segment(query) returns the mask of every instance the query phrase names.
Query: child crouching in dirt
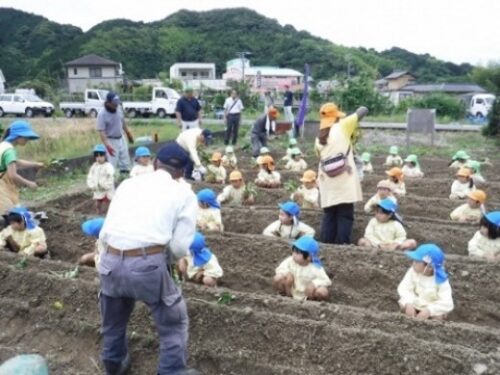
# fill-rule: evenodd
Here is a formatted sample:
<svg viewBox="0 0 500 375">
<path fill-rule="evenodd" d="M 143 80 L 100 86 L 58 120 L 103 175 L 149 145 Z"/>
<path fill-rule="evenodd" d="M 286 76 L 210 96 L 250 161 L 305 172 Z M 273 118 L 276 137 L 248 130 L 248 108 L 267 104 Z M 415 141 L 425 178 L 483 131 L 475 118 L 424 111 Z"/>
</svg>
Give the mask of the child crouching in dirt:
<svg viewBox="0 0 500 375">
<path fill-rule="evenodd" d="M 95 146 L 93 153 L 95 161 L 91 167 L 87 177 L 87 185 L 93 192 L 93 199 L 95 200 L 97 215 L 101 216 L 105 213 L 114 194 L 114 175 L 115 171 L 113 167 L 106 159 L 106 148 L 102 144 Z"/>
<path fill-rule="evenodd" d="M 87 236 L 92 237 L 96 239 L 94 251 L 84 254 L 80 259 L 78 264 L 83 265 L 90 267 L 97 267 L 99 261 L 100 255 L 103 251 L 104 247 L 103 243 L 99 240 L 99 235 L 104 223 L 104 218 L 100 217 L 98 218 L 90 219 L 84 222 L 81 227 L 83 233 Z"/>
<path fill-rule="evenodd" d="M 260 187 L 269 188 L 279 188 L 281 185 L 281 176 L 279 172 L 275 171 L 275 167 L 274 160 L 271 156 L 264 156 L 260 161 L 260 170 L 256 179 L 255 184 Z"/>
<path fill-rule="evenodd" d="M 317 186 L 316 179 L 317 179 L 316 172 L 312 170 L 308 170 L 303 173 L 303 177 L 299 180 L 302 182 L 302 186 L 299 187 L 296 192 L 293 193 L 290 198 L 292 200 L 298 204 L 303 208 L 319 208 L 319 190 Z"/>
<path fill-rule="evenodd" d="M 219 232 L 223 232 L 223 227 L 221 214 L 220 209 L 220 205 L 217 200 L 216 195 L 214 191 L 210 189 L 202 189 L 197 193 L 198 203 L 199 205 L 197 219 L 197 226 L 200 231 Z"/>
<path fill-rule="evenodd" d="M 485 212 L 484 204 L 486 201 L 487 197 L 484 191 L 480 190 L 476 190 L 471 192 L 467 196 L 467 202 L 456 208 L 450 215 L 451 221 L 474 223 L 479 223 L 482 216 Z"/>
<path fill-rule="evenodd" d="M 483 216 L 480 221 L 480 228 L 474 235 L 468 244 L 468 251 L 470 256 L 486 259 L 490 261 L 500 261 L 500 211 L 494 211 Z"/>
<path fill-rule="evenodd" d="M 212 162 L 207 167 L 207 173 L 205 176 L 205 181 L 211 183 L 224 184 L 226 180 L 227 176 L 227 172 L 222 164 L 222 154 L 219 152 L 214 152 L 210 160 Z"/>
<path fill-rule="evenodd" d="M 402 224 L 402 220 L 397 213 L 397 204 L 390 199 L 386 198 L 379 203 L 376 210 L 375 217 L 370 220 L 365 230 L 364 237 L 359 240 L 358 245 L 360 246 L 376 248 L 383 250 L 405 250 L 414 249 L 417 245 L 415 240 L 411 239 L 407 239 L 407 234 Z"/>
<path fill-rule="evenodd" d="M 452 290 L 448 280 L 448 276 L 444 268 L 445 255 L 441 249 L 435 244 L 423 244 L 414 251 L 407 252 L 406 255 L 413 261 L 412 265 L 405 275 L 398 287 L 399 301 L 399 305 L 401 310 L 406 316 L 423 320 L 427 319 L 444 320 L 454 307 L 452 296 Z"/>
<path fill-rule="evenodd" d="M 222 166 L 226 168 L 233 169 L 237 169 L 237 158 L 234 152 L 234 147 L 230 145 L 228 145 L 225 150 L 225 154 L 222 158 Z"/>
<path fill-rule="evenodd" d="M 406 187 L 404 181 L 404 176 L 402 171 L 401 168 L 397 167 L 392 167 L 389 171 L 385 171 L 389 178 L 388 181 L 392 184 L 393 188 L 393 193 L 397 196 L 405 196 L 406 194 Z"/>
<path fill-rule="evenodd" d="M 265 228 L 262 235 L 280 238 L 297 239 L 305 235 L 314 237 L 315 231 L 313 228 L 299 220 L 300 212 L 300 207 L 294 202 L 289 201 L 283 204 L 279 204 L 279 208 L 280 208 L 278 220 L 272 223 Z"/>
<path fill-rule="evenodd" d="M 453 183 L 451 187 L 451 193 L 449 197 L 452 200 L 456 200 L 465 199 L 468 195 L 472 191 L 476 190 L 474 183 L 471 177 L 471 171 L 467 168 L 461 168 L 456 174 L 456 179 Z"/>
<path fill-rule="evenodd" d="M 219 204 L 226 204 L 231 207 L 236 207 L 244 205 L 251 205 L 255 203 L 255 198 L 251 191 L 246 188 L 241 172 L 236 170 L 230 173 L 229 179 L 230 185 L 226 186 L 221 193 L 217 196 L 217 200 Z"/>
<path fill-rule="evenodd" d="M 454 155 L 451 162 L 450 161 L 449 168 L 451 169 L 458 170 L 466 166 L 467 161 L 471 158 L 470 157 L 465 151 L 461 150 L 458 150 Z"/>
<path fill-rule="evenodd" d="M 154 167 L 151 161 L 151 152 L 147 147 L 141 146 L 136 149 L 135 154 L 135 163 L 130 173 L 130 177 L 133 177 L 144 174 L 154 172 Z"/>
<path fill-rule="evenodd" d="M 290 138 L 289 141 L 286 151 L 286 155 L 280 160 L 285 163 L 285 164 L 292 159 L 292 151 L 296 148 L 297 148 L 298 143 L 296 139 L 294 138 Z"/>
<path fill-rule="evenodd" d="M 424 174 L 421 169 L 418 159 L 417 155 L 413 154 L 410 154 L 405 160 L 405 164 L 402 169 L 403 174 L 405 178 L 418 179 L 423 178 Z"/>
<path fill-rule="evenodd" d="M 362 169 L 364 174 L 372 174 L 373 172 L 373 167 L 371 161 L 371 155 L 369 152 L 365 152 L 361 154 L 361 159 L 363 163 L 363 169 Z"/>
<path fill-rule="evenodd" d="M 8 212 L 7 219 L 8 226 L 0 232 L 0 248 L 27 256 L 35 256 L 41 258 L 47 257 L 48 253 L 45 234 L 42 228 L 38 226 L 32 217 L 30 212 L 24 207 L 17 207 L 12 209 Z"/>
<path fill-rule="evenodd" d="M 304 236 L 294 242 L 292 248 L 292 255 L 285 259 L 276 269 L 276 274 L 273 280 L 273 286 L 281 295 L 293 297 L 298 300 L 311 300 L 322 301 L 327 299 L 329 295 L 328 287 L 332 284 L 330 279 L 322 266 L 319 256 L 319 245 L 311 236 Z"/>
<path fill-rule="evenodd" d="M 302 172 L 306 170 L 307 168 L 307 164 L 305 160 L 303 159 L 301 150 L 297 147 L 292 149 L 291 154 L 291 158 L 287 163 L 285 167 L 285 169 L 289 170 L 293 172 Z"/>
<path fill-rule="evenodd" d="M 466 163 L 465 167 L 471 170 L 471 177 L 475 185 L 481 184 L 485 184 L 486 182 L 485 178 L 482 175 L 480 170 L 481 166 L 481 162 L 474 160 L 470 160 Z"/>
<path fill-rule="evenodd" d="M 403 161 L 401 157 L 402 156 L 398 156 L 399 150 L 397 146 L 391 146 L 389 151 L 389 155 L 388 155 L 384 164 L 384 166 L 391 168 L 396 167 L 400 167 L 403 165 Z"/>
<path fill-rule="evenodd" d="M 181 279 L 187 279 L 204 285 L 210 287 L 215 287 L 217 284 L 217 280 L 223 276 L 223 271 L 216 257 L 206 245 L 205 238 L 201 233 L 196 232 L 192 243 L 190 247 L 190 253 L 185 257 L 181 258 L 177 264 L 177 270 Z"/>
<path fill-rule="evenodd" d="M 385 199 L 391 199 L 395 203 L 397 203 L 397 199 L 393 196 L 393 185 L 390 181 L 386 180 L 378 181 L 377 188 L 377 193 L 370 198 L 364 206 L 364 210 L 367 214 L 375 212 L 379 203 Z"/>
</svg>

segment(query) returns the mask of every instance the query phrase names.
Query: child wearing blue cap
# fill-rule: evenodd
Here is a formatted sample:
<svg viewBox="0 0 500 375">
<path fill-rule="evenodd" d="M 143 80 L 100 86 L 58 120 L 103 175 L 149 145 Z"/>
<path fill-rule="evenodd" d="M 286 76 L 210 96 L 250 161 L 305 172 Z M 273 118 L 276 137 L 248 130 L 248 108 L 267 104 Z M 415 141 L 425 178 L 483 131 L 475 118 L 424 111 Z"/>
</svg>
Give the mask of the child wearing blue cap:
<svg viewBox="0 0 500 375">
<path fill-rule="evenodd" d="M 87 236 L 92 237 L 96 239 L 95 246 L 95 250 L 91 252 L 85 254 L 79 259 L 79 264 L 91 267 L 97 267 L 99 263 L 100 254 L 103 252 L 104 248 L 103 242 L 99 240 L 99 235 L 102 228 L 104 224 L 104 218 L 100 217 L 91 219 L 84 222 L 81 227 L 83 233 Z"/>
<path fill-rule="evenodd" d="M 416 241 L 412 239 L 407 239 L 407 234 L 402 224 L 402 220 L 397 212 L 398 206 L 393 200 L 386 198 L 381 201 L 377 206 L 374 218 L 371 219 L 366 227 L 364 237 L 359 240 L 358 245 L 360 246 L 376 248 L 383 250 L 405 250 L 414 249 L 417 245 Z"/>
<path fill-rule="evenodd" d="M 197 218 L 197 226 L 200 231 L 210 231 L 222 232 L 223 228 L 222 219 L 220 209 L 220 205 L 217 199 L 216 195 L 214 191 L 210 189 L 201 189 L 197 194 L 198 202 L 199 206 Z"/>
<path fill-rule="evenodd" d="M 87 178 L 87 185 L 93 192 L 93 200 L 95 201 L 96 207 L 97 215 L 102 216 L 107 210 L 107 208 L 114 194 L 115 187 L 114 186 L 114 175 L 115 171 L 113 166 L 106 160 L 106 150 L 104 145 L 101 144 L 94 147 L 93 154 L 95 161 L 89 171 Z"/>
<path fill-rule="evenodd" d="M 144 174 L 154 172 L 154 167 L 151 161 L 151 153 L 149 149 L 145 146 L 141 146 L 136 149 L 135 154 L 135 163 L 130 173 L 130 177 L 133 177 Z"/>
<path fill-rule="evenodd" d="M 17 207 L 10 210 L 7 217 L 8 226 L 0 232 L 0 248 L 8 250 L 28 256 L 35 256 L 41 258 L 47 257 L 48 253 L 45 234 L 42 228 L 37 225 L 29 211 L 24 207 Z"/>
<path fill-rule="evenodd" d="M 391 146 L 389 150 L 389 154 L 386 159 L 384 166 L 391 168 L 396 167 L 401 167 L 403 164 L 403 160 L 399 154 L 399 150 L 397 146 L 393 145 L 394 146 Z"/>
<path fill-rule="evenodd" d="M 474 235 L 468 244 L 468 251 L 470 256 L 472 256 L 486 259 L 490 261 L 500 261 L 500 211 L 494 211 L 483 216 L 480 221 L 480 228 Z"/>
<path fill-rule="evenodd" d="M 328 287 L 332 284 L 330 279 L 324 269 L 319 257 L 319 245 L 311 236 L 304 236 L 294 242 L 292 248 L 292 255 L 286 258 L 276 269 L 273 281 L 273 286 L 281 295 L 293 297 L 298 300 L 315 300 L 319 301 L 326 300 L 329 295 Z"/>
<path fill-rule="evenodd" d="M 177 264 L 177 270 L 182 280 L 185 278 L 209 287 L 215 287 L 217 284 L 217 280 L 223 276 L 223 271 L 216 257 L 206 245 L 205 238 L 201 233 L 196 232 L 192 243 L 190 247 L 190 253 L 185 257 L 181 258 Z"/>
<path fill-rule="evenodd" d="M 399 302 L 400 309 L 409 317 L 420 319 L 427 319 L 444 320 L 449 313 L 453 310 L 454 306 L 452 295 L 452 290 L 448 280 L 448 276 L 444 268 L 445 255 L 441 249 L 435 244 L 423 244 L 414 251 L 406 252 L 406 255 L 413 261 L 412 265 L 398 286 Z"/>
<path fill-rule="evenodd" d="M 280 210 L 278 220 L 277 220 L 266 227 L 263 232 L 263 235 L 280 238 L 297 239 L 303 236 L 309 236 L 314 237 L 315 231 L 313 228 L 299 220 L 300 212 L 300 207 L 295 202 L 290 201 L 279 205 Z"/>
</svg>

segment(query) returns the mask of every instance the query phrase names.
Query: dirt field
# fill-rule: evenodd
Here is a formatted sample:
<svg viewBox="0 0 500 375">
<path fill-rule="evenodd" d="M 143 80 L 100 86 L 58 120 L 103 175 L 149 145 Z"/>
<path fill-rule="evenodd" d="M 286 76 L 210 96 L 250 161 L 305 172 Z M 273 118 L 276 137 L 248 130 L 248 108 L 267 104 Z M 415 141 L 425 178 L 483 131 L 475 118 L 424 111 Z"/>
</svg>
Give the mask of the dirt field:
<svg viewBox="0 0 500 375">
<path fill-rule="evenodd" d="M 405 373 L 448 374 L 500 374 L 500 295 L 497 287 L 500 283 L 500 264 L 469 259 L 465 246 L 477 229 L 475 225 L 455 224 L 447 220 L 449 213 L 457 204 L 446 199 L 451 183 L 445 160 L 423 159 L 430 170 L 429 179 L 408 186 L 409 196 L 400 201 L 409 236 L 420 242 L 435 241 L 448 253 L 447 265 L 454 294 L 456 308 L 447 322 L 419 322 L 408 319 L 398 313 L 396 287 L 411 263 L 403 254 L 396 252 L 378 252 L 352 246 L 321 246 L 323 263 L 333 282 L 330 301 L 320 303 L 295 301 L 275 295 L 270 284 L 275 268 L 290 252 L 290 242 L 261 236 L 262 229 L 278 217 L 277 203 L 286 200 L 291 194 L 284 189 L 269 190 L 259 189 L 257 205 L 251 209 L 223 208 L 224 234 L 208 234 L 208 242 L 224 269 L 224 275 L 219 288 L 212 290 L 189 283 L 182 284 L 188 302 L 190 321 L 190 364 L 207 375 L 224 374 L 401 374 Z M 88 193 L 79 193 L 42 204 L 39 208 L 47 210 L 49 221 L 44 224 L 52 256 L 52 260 L 29 259 L 25 268 L 19 266 L 20 258 L 13 253 L 0 253 L 0 324 L 4 328 L 0 336 L 0 362 L 17 353 L 38 352 L 47 357 L 53 374 L 99 374 L 100 320 L 97 302 L 98 281 L 95 269 L 81 268 L 78 279 L 63 279 L 56 273 L 72 269 L 79 257 L 93 248 L 93 242 L 80 233 L 80 222 L 93 215 L 93 204 Z M 155 330 L 146 307 L 138 303 L 128 331 L 132 361 L 132 374 L 155 374 L 158 346 Z M 499 208 L 500 177 L 487 169 L 487 190 L 492 198 L 489 208 Z M 376 175 L 368 177 L 363 184 L 365 199 L 372 195 L 377 181 L 383 178 L 383 168 L 376 167 Z M 361 236 L 370 216 L 363 213 L 360 203 L 356 208 L 355 240 Z M 301 219 L 319 231 L 320 210 L 304 210 Z M 217 304 L 221 292 L 228 292 L 236 298 L 229 304 Z M 242 166 L 246 177 L 255 173 L 248 162 Z M 208 186 L 220 191 L 220 186 L 196 183 L 194 191 Z"/>
</svg>

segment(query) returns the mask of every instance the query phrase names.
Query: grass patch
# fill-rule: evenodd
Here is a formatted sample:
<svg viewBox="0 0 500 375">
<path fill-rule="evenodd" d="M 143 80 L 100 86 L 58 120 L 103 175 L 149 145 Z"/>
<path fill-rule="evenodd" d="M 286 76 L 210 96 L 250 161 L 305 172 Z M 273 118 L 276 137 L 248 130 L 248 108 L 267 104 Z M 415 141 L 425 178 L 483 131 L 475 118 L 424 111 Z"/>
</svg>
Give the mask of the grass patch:
<svg viewBox="0 0 500 375">
<path fill-rule="evenodd" d="M 48 177 L 42 180 L 36 180 L 39 185 L 38 189 L 34 190 L 26 188 L 21 188 L 20 193 L 20 197 L 22 202 L 36 203 L 54 199 L 60 197 L 62 193 L 66 193 L 78 187 L 85 187 L 86 178 L 88 171 L 81 169 L 77 169 L 73 171 L 60 176 L 56 176 Z"/>
</svg>

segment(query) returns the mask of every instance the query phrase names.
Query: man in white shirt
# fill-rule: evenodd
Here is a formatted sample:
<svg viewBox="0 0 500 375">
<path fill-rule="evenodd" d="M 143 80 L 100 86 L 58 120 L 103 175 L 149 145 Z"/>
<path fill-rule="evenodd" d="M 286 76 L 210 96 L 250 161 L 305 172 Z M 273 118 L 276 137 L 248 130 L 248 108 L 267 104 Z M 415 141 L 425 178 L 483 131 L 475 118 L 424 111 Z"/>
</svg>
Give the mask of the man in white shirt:
<svg viewBox="0 0 500 375">
<path fill-rule="evenodd" d="M 236 90 L 232 90 L 230 97 L 227 98 L 224 105 L 224 115 L 226 123 L 226 130 L 224 142 L 225 145 L 228 145 L 232 135 L 232 145 L 236 145 L 237 141 L 238 134 L 241 117 L 241 112 L 244 108 L 241 99 L 240 99 Z"/>
<path fill-rule="evenodd" d="M 189 159 L 189 154 L 174 141 L 166 145 L 158 152 L 154 172 L 125 180 L 119 187 L 109 209 L 100 237 L 105 249 L 101 255 L 98 269 L 100 276 L 100 300 L 103 342 L 102 358 L 107 374 L 125 374 L 130 362 L 126 340 L 126 328 L 136 300 L 144 302 L 149 308 L 154 317 L 160 340 L 160 359 L 158 369 L 158 374 L 197 374 L 198 372 L 186 369 L 186 361 L 188 322 L 186 306 L 181 293 L 169 274 L 165 247 L 170 250 L 168 255 L 177 259 L 187 255 L 195 233 L 197 212 L 197 198 L 191 190 L 175 180 L 183 175 L 183 170 Z"/>
</svg>

